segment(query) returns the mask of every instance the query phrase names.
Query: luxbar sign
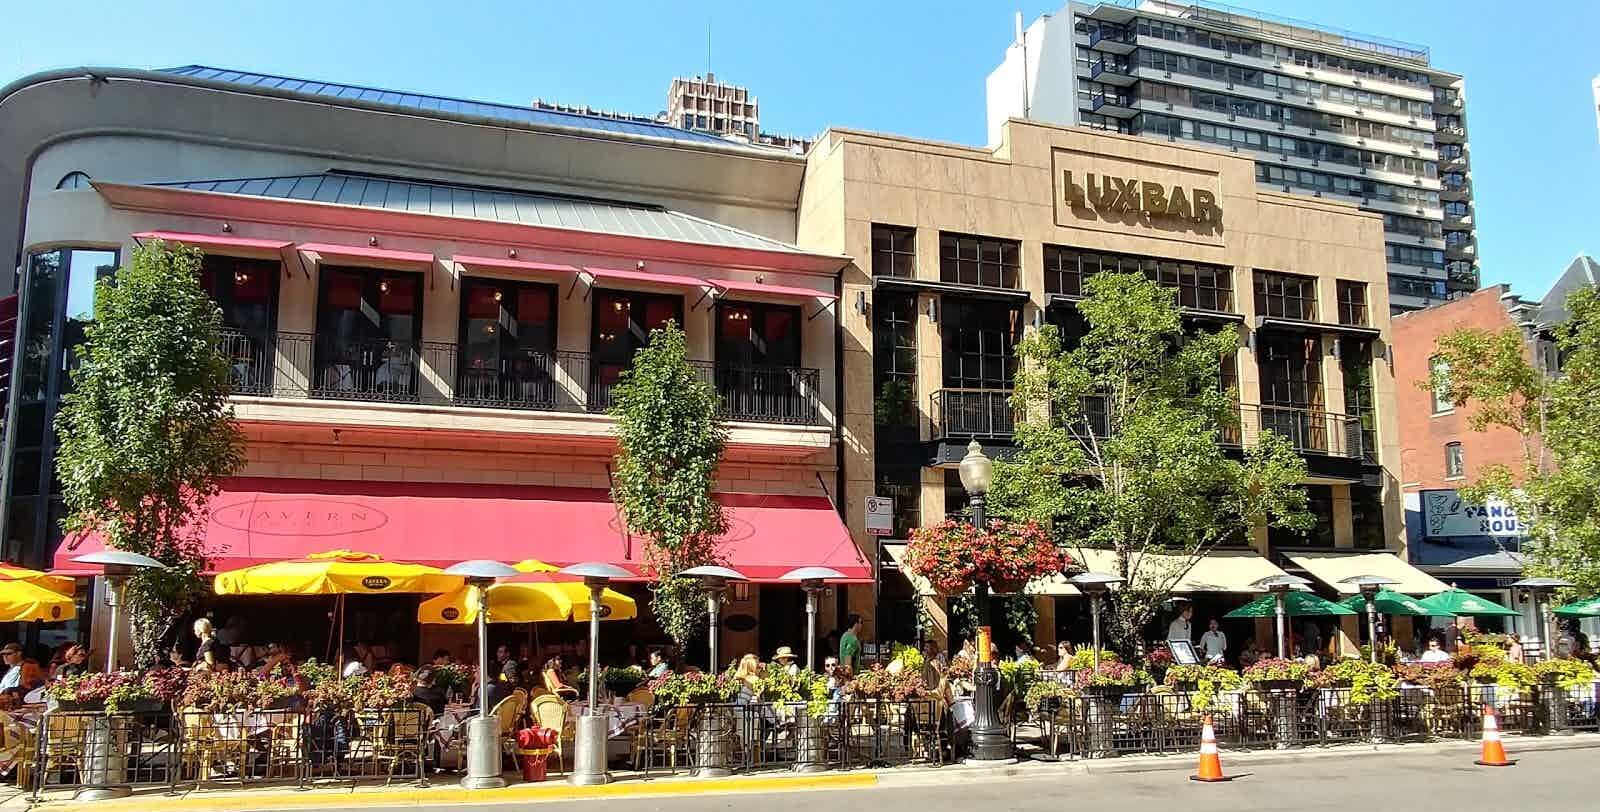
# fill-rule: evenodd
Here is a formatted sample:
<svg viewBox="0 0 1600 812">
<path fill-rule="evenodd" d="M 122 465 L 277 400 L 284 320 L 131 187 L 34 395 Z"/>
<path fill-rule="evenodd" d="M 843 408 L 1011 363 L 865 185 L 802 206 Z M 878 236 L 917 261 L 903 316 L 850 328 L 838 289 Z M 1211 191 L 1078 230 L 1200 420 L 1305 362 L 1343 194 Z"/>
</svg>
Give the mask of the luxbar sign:
<svg viewBox="0 0 1600 812">
<path fill-rule="evenodd" d="M 1139 179 L 1084 173 L 1080 184 L 1071 170 L 1062 170 L 1065 202 L 1071 207 L 1092 209 L 1102 214 L 1116 215 L 1130 213 L 1181 220 L 1200 225 L 1220 224 L 1222 213 L 1212 192 L 1200 189 L 1186 189 L 1176 185 L 1169 186 Z"/>
</svg>

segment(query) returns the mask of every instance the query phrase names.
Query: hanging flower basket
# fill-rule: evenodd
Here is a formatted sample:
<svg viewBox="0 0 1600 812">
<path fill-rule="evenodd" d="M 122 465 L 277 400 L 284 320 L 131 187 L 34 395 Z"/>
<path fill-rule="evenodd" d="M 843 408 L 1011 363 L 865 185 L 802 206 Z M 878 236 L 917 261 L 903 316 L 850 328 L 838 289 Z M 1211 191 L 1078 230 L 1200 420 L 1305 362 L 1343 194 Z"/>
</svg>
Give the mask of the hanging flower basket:
<svg viewBox="0 0 1600 812">
<path fill-rule="evenodd" d="M 961 521 L 946 520 L 936 525 L 913 530 L 904 561 L 908 571 L 927 580 L 938 593 L 948 596 L 963 594 L 980 584 L 985 585 L 995 594 L 1021 593 L 1032 580 L 1065 572 L 1075 563 L 1055 546 L 1043 529 L 1033 522 L 1017 523 L 994 520 L 981 530 Z"/>
</svg>

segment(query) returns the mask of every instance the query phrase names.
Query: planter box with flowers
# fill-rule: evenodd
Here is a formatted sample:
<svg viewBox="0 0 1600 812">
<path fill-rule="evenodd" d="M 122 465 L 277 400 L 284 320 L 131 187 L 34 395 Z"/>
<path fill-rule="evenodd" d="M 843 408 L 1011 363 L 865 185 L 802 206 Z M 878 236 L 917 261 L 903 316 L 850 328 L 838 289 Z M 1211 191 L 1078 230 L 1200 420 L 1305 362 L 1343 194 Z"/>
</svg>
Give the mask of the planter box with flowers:
<svg viewBox="0 0 1600 812">
<path fill-rule="evenodd" d="M 927 580 L 938 593 L 949 596 L 963 594 L 978 585 L 985 585 L 995 594 L 1020 593 L 1032 580 L 1062 573 L 1072 565 L 1072 560 L 1056 547 L 1042 528 L 1033 522 L 1017 523 L 995 520 L 982 529 L 960 522 L 945 520 L 937 525 L 913 530 L 903 561 L 908 571 Z"/>
<path fill-rule="evenodd" d="M 1151 685 L 1151 679 L 1146 672 L 1131 665 L 1115 661 L 1102 661 L 1097 669 L 1089 669 L 1078 672 L 1076 682 L 1078 690 L 1086 695 L 1112 697 L 1119 697 Z"/>
<path fill-rule="evenodd" d="M 1245 682 L 1239 673 L 1224 667 L 1208 665 L 1174 665 L 1167 670 L 1163 684 L 1189 694 L 1191 707 L 1202 712 L 1212 708 L 1220 696 L 1239 691 Z"/>
<path fill-rule="evenodd" d="M 1245 680 L 1256 686 L 1270 690 L 1298 690 L 1304 687 L 1310 674 L 1310 669 L 1304 662 L 1292 659 L 1274 658 L 1264 658 L 1244 669 L 1242 675 Z"/>
<path fill-rule="evenodd" d="M 123 713 L 146 713 L 160 711 L 165 704 L 149 680 L 132 671 L 117 671 L 108 673 L 86 673 L 78 676 L 58 677 L 46 686 L 46 695 L 58 709 L 69 711 L 103 711 L 108 714 Z"/>
<path fill-rule="evenodd" d="M 1399 682 L 1393 670 L 1387 666 L 1361 659 L 1350 658 L 1337 661 L 1327 666 L 1312 678 L 1313 685 L 1320 688 L 1350 688 L 1349 703 L 1356 705 L 1366 705 L 1390 700 L 1399 696 Z"/>
<path fill-rule="evenodd" d="M 280 678 L 269 677 L 263 678 L 249 671 L 207 672 L 194 672 L 187 681 L 180 703 L 182 709 L 215 713 L 282 708 L 294 696 L 295 688 Z"/>
</svg>

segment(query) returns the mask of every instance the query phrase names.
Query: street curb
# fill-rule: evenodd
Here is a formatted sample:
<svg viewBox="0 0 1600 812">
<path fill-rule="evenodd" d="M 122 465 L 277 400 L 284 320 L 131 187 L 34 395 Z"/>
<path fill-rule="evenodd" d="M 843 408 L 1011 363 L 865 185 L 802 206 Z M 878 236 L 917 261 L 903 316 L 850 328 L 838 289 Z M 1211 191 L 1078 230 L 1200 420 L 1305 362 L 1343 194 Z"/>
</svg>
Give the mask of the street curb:
<svg viewBox="0 0 1600 812">
<path fill-rule="evenodd" d="M 871 787 L 878 783 L 878 774 L 865 772 L 815 775 L 700 779 L 627 780 L 598 786 L 573 786 L 563 781 L 518 785 L 489 790 L 469 790 L 456 786 L 399 789 L 320 791 L 231 791 L 213 794 L 189 792 L 179 796 L 157 795 L 94 802 L 44 801 L 37 805 L 55 812 L 166 812 L 225 809 L 231 812 L 248 812 L 286 809 L 491 804 L 686 795 L 713 795 L 759 793 Z"/>
</svg>

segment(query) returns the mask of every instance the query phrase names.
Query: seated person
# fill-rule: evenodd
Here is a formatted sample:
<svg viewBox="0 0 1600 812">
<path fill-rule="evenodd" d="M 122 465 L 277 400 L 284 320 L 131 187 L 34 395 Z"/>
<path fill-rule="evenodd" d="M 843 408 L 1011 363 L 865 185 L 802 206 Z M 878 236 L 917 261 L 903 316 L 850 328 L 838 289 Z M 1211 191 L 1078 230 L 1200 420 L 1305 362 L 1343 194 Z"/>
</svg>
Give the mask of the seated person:
<svg viewBox="0 0 1600 812">
<path fill-rule="evenodd" d="M 499 677 L 490 682 L 487 689 L 488 708 L 492 711 L 499 703 L 513 694 L 517 687 L 519 670 L 515 661 L 509 660 L 501 665 Z M 475 688 L 471 703 L 474 708 L 478 707 L 478 695 Z"/>
<path fill-rule="evenodd" d="M 565 683 L 563 673 L 563 661 L 558 655 L 546 661 L 542 675 L 543 688 L 565 700 L 574 700 L 578 698 L 579 692 L 577 688 Z"/>
<path fill-rule="evenodd" d="M 436 715 L 442 713 L 446 704 L 446 696 L 444 691 L 434 685 L 434 671 L 432 667 L 426 665 L 415 672 L 415 686 L 412 697 L 413 702 L 428 706 Z"/>
<path fill-rule="evenodd" d="M 440 648 L 433 653 L 431 664 L 437 666 L 449 665 L 453 663 L 453 658 L 448 649 Z"/>
<path fill-rule="evenodd" d="M 54 669 L 54 677 L 69 677 L 80 676 L 87 672 L 87 664 L 88 656 L 87 651 L 81 644 L 72 644 L 64 651 L 62 663 Z"/>
</svg>

